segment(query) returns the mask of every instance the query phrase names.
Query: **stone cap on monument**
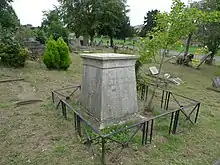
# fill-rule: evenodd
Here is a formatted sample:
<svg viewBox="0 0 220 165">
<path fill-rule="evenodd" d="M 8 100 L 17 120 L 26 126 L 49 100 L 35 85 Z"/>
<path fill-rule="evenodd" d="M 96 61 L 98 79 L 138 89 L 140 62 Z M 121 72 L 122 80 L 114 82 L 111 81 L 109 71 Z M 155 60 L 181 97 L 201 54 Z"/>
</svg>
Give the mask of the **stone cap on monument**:
<svg viewBox="0 0 220 165">
<path fill-rule="evenodd" d="M 125 54 L 109 53 L 93 53 L 91 54 L 81 54 L 81 57 L 84 58 L 99 60 L 105 61 L 108 60 L 135 60 L 139 58 L 139 56 L 137 55 Z"/>
</svg>

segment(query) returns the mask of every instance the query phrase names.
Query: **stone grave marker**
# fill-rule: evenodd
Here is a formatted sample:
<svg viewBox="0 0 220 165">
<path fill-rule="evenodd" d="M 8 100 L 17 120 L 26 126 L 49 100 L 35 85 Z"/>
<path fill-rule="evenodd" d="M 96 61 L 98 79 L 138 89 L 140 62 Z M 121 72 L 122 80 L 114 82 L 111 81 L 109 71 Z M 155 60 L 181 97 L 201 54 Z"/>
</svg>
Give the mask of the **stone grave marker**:
<svg viewBox="0 0 220 165">
<path fill-rule="evenodd" d="M 95 118 L 99 120 L 99 129 L 105 128 L 107 126 L 116 124 L 130 120 L 138 112 L 137 93 L 136 85 L 135 66 L 136 60 L 139 56 L 131 55 L 120 54 L 110 53 L 99 53 L 95 54 L 82 54 L 81 56 L 83 60 L 83 76 L 81 98 L 81 102 L 84 108 Z"/>
<path fill-rule="evenodd" d="M 152 75 L 156 75 L 160 73 L 159 72 L 158 69 L 154 66 L 152 67 L 149 68 L 149 69 Z"/>
</svg>

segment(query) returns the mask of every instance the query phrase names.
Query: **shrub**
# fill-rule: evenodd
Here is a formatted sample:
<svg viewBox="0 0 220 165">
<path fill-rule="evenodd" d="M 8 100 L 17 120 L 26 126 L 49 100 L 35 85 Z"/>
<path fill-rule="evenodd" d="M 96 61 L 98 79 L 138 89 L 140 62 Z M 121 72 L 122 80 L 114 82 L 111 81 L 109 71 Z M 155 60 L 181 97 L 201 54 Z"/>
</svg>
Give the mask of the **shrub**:
<svg viewBox="0 0 220 165">
<path fill-rule="evenodd" d="M 62 38 L 60 37 L 57 41 L 57 45 L 58 51 L 60 55 L 60 69 L 64 69 L 64 70 L 68 69 L 71 63 L 70 55 L 69 50 L 69 48 Z"/>
<path fill-rule="evenodd" d="M 2 51 L 1 49 L 1 61 L 4 66 L 9 67 L 13 67 L 17 68 L 24 67 L 26 59 L 27 59 L 28 55 L 28 51 L 25 49 L 23 49 L 17 41 L 14 40 L 9 43 L 3 44 L 1 44 Z"/>
<path fill-rule="evenodd" d="M 57 42 L 54 40 L 52 36 L 48 39 L 48 41 L 46 45 L 46 49 L 45 53 L 43 57 L 44 64 L 46 65 L 48 69 L 64 69 L 64 70 L 68 69 L 71 62 L 70 60 L 69 49 L 67 45 L 63 40 L 62 38 L 59 38 Z"/>
<path fill-rule="evenodd" d="M 46 65 L 48 69 L 59 69 L 59 53 L 57 48 L 57 44 L 55 40 L 52 37 L 52 35 L 48 40 L 46 45 L 46 49 L 43 57 L 43 61 L 45 65 Z"/>
</svg>

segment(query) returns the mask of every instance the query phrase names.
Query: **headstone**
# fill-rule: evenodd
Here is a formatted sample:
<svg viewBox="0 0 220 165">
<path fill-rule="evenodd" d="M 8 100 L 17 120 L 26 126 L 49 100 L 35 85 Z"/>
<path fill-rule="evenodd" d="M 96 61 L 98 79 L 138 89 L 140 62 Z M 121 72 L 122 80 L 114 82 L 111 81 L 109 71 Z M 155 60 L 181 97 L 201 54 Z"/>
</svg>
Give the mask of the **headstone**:
<svg viewBox="0 0 220 165">
<path fill-rule="evenodd" d="M 220 88 L 220 77 L 216 77 L 212 79 L 212 86 L 215 88 Z"/>
<path fill-rule="evenodd" d="M 158 69 L 154 66 L 155 67 L 150 67 L 149 69 L 151 73 L 151 74 L 155 75 L 159 74 L 159 73 Z"/>
<path fill-rule="evenodd" d="M 181 85 L 181 84 L 178 80 L 180 79 L 174 78 L 169 79 L 176 85 Z"/>
<path fill-rule="evenodd" d="M 71 33 L 69 36 L 69 45 L 72 51 L 73 51 L 77 50 L 80 46 L 80 38 L 76 38 L 76 37 L 75 33 Z"/>
<path fill-rule="evenodd" d="M 24 41 L 24 45 L 26 49 L 27 48 L 29 50 L 30 54 L 30 58 L 34 60 L 41 58 L 39 57 L 43 55 L 45 46 L 38 41 L 34 40 L 31 41 L 31 39 L 28 41 Z"/>
<path fill-rule="evenodd" d="M 165 75 L 164 73 L 164 78 L 167 79 L 168 79 L 172 76 L 170 74 L 166 73 Z"/>
<path fill-rule="evenodd" d="M 93 116 L 100 121 L 99 129 L 104 128 L 109 125 L 116 124 L 116 123 L 126 121 L 138 112 L 137 95 L 136 87 L 135 64 L 138 57 L 133 55 L 129 55 L 109 53 L 104 54 L 100 53 L 96 54 L 82 54 L 81 56 L 83 59 L 83 70 L 84 70 L 82 86 L 81 99 L 82 104 L 87 111 Z"/>
</svg>

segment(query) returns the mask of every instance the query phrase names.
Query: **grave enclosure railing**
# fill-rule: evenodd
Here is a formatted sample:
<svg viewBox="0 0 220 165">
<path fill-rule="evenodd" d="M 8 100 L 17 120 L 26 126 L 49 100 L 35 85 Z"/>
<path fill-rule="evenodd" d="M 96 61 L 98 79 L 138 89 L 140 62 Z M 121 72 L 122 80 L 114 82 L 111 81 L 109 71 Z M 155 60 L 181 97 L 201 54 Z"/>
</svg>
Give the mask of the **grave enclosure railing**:
<svg viewBox="0 0 220 165">
<path fill-rule="evenodd" d="M 105 133 L 95 127 L 94 124 L 89 121 L 81 114 L 79 110 L 82 107 L 75 107 L 70 104 L 71 97 L 75 95 L 76 92 L 80 92 L 81 88 L 81 85 L 77 85 L 72 87 L 52 91 L 52 99 L 53 103 L 57 109 L 61 109 L 63 117 L 66 119 L 68 118 L 68 113 L 70 110 L 73 120 L 75 130 L 79 136 L 86 138 L 85 142 L 89 147 L 93 144 L 97 144 L 101 145 L 101 158 L 102 164 L 106 164 L 106 143 L 110 141 L 119 144 L 124 148 L 129 146 L 129 145 L 137 134 L 140 133 L 140 142 L 143 146 L 152 143 L 154 130 L 155 121 L 160 118 L 165 117 L 169 118 L 169 123 L 168 134 L 176 134 L 178 129 L 180 118 L 180 114 L 183 114 L 184 119 L 192 124 L 196 123 L 198 118 L 200 106 L 200 102 L 190 98 L 176 94 L 166 90 L 160 89 L 156 89 L 161 92 L 159 92 L 156 97 L 160 105 L 161 112 L 157 115 L 152 117 L 147 117 L 144 119 L 117 129 L 111 132 Z M 150 92 L 154 86 L 150 85 L 143 84 L 138 87 L 138 94 L 139 100 L 143 102 L 149 100 Z M 133 132 L 129 136 L 127 140 L 122 142 L 112 137 L 124 131 L 132 130 Z M 71 94 L 63 94 L 62 91 L 71 91 Z M 90 131 L 89 134 L 88 127 Z M 93 132 L 91 135 L 91 131 Z"/>
</svg>

